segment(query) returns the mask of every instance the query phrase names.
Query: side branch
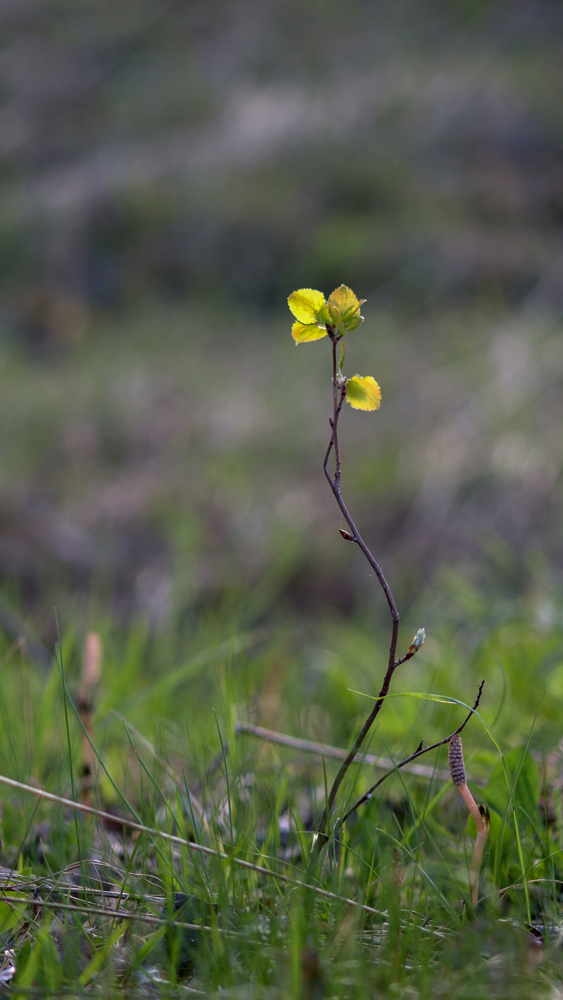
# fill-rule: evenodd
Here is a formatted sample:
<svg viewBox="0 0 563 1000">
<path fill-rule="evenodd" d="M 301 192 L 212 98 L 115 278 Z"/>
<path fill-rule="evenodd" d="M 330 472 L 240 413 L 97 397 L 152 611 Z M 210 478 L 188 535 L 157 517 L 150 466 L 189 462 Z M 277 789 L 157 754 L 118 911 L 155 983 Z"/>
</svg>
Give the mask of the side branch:
<svg viewBox="0 0 563 1000">
<path fill-rule="evenodd" d="M 338 821 L 335 827 L 335 834 L 356 810 L 367 801 L 371 799 L 374 792 L 386 779 L 400 769 L 408 765 L 421 756 L 444 745 L 449 744 L 453 738 L 461 733 L 478 708 L 485 683 L 484 679 L 480 684 L 474 705 L 462 723 L 453 733 L 429 746 L 425 747 L 419 746 L 416 751 L 397 764 L 378 779 L 348 810 Z"/>
</svg>

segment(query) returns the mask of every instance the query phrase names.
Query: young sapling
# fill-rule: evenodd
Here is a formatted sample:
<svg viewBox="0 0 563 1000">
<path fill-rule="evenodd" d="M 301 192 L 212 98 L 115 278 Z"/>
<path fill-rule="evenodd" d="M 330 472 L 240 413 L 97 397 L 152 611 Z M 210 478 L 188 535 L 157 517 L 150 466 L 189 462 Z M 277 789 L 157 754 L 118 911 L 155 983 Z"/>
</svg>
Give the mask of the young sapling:
<svg viewBox="0 0 563 1000">
<path fill-rule="evenodd" d="M 425 629 L 419 629 L 404 655 L 397 658 L 400 617 L 393 595 L 382 569 L 364 541 L 344 501 L 340 485 L 342 471 L 338 427 L 344 400 L 355 409 L 369 411 L 378 410 L 381 402 L 381 392 L 378 384 L 372 376 L 355 375 L 351 377 L 344 375 L 345 338 L 365 321 L 360 311 L 364 300 L 359 300 L 350 288 L 342 284 L 326 299 L 322 292 L 311 289 L 301 289 L 289 295 L 288 304 L 295 319 L 292 329 L 292 335 L 297 345 L 328 337 L 331 344 L 332 362 L 332 414 L 329 419 L 331 434 L 323 465 L 324 472 L 348 528 L 339 528 L 342 538 L 358 546 L 374 572 L 385 595 L 391 620 L 391 633 L 386 670 L 375 702 L 354 743 L 341 765 L 328 794 L 326 804 L 318 825 L 314 851 L 317 855 L 329 839 L 329 828 L 336 832 L 342 824 L 371 794 L 386 775 L 333 825 L 332 816 L 340 787 L 350 766 L 358 754 L 366 737 L 381 709 L 388 693 L 395 670 L 415 655 L 425 641 Z M 393 771 L 433 748 L 451 741 L 452 735 L 425 749 L 421 743 L 415 752 L 398 765 Z M 473 712 L 478 705 L 483 686 L 481 684 Z M 328 467 L 332 455 L 334 463 L 333 472 Z M 471 716 L 471 712 L 459 731 Z"/>
</svg>

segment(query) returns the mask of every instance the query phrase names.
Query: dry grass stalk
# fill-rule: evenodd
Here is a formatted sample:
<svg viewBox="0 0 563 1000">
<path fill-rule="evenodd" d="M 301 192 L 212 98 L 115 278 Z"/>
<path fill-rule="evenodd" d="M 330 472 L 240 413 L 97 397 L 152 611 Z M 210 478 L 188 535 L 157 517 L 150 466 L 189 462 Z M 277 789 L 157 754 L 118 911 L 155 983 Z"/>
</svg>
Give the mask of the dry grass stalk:
<svg viewBox="0 0 563 1000">
<path fill-rule="evenodd" d="M 78 709 L 80 718 L 87 733 L 93 739 L 93 705 L 94 693 L 100 679 L 103 649 L 100 634 L 91 630 L 86 636 L 84 643 L 81 679 L 81 685 L 78 694 Z M 93 779 L 95 759 L 91 744 L 86 735 L 83 735 L 82 744 L 81 785 L 80 784 L 81 801 L 87 805 L 91 805 Z"/>
</svg>

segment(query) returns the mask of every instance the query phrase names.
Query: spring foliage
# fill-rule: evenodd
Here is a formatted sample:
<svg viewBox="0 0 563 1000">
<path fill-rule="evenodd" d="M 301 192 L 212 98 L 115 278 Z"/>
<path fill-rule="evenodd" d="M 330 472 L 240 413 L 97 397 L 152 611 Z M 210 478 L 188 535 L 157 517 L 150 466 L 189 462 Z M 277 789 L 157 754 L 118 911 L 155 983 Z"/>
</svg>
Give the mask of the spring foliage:
<svg viewBox="0 0 563 1000">
<path fill-rule="evenodd" d="M 296 321 L 292 327 L 292 335 L 297 345 L 318 340 L 328 336 L 333 344 L 341 340 L 337 383 L 340 389 L 345 387 L 345 398 L 353 408 L 368 411 L 379 409 L 381 401 L 381 392 L 378 384 L 372 376 L 361 376 L 357 374 L 348 378 L 344 378 L 343 367 L 345 353 L 343 339 L 347 333 L 354 331 L 363 323 L 364 319 L 360 312 L 361 306 L 365 300 L 359 300 L 353 291 L 344 284 L 333 291 L 327 300 L 322 292 L 311 289 L 301 289 L 294 292 L 288 297 L 288 305 Z"/>
</svg>

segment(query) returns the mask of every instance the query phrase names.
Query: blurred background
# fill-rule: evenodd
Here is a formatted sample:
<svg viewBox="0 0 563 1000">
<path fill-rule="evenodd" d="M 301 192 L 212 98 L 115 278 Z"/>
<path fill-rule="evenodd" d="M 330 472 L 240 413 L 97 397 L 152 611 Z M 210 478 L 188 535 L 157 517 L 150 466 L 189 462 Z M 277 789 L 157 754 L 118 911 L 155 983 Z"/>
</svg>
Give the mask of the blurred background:
<svg viewBox="0 0 563 1000">
<path fill-rule="evenodd" d="M 343 422 L 343 492 L 414 627 L 478 603 L 488 621 L 516 604 L 527 607 L 539 628 L 561 622 L 563 403 L 563 60 L 563 8 L 557 0 L 396 0 L 304 0 L 120 0 L 1 0 L 0 106 L 0 569 L 2 626 L 15 637 L 26 623 L 46 649 L 53 648 L 55 603 L 64 622 L 99 623 L 105 617 L 116 630 L 142 620 L 156 633 L 194 629 L 201 619 L 252 625 L 370 616 L 387 628 L 386 607 L 359 555 L 338 538 L 339 515 L 322 473 L 331 395 L 328 343 L 293 346 L 286 297 L 299 286 L 329 291 L 344 282 L 364 299 L 365 324 L 348 338 L 347 373 L 372 374 L 382 386 L 382 410 L 372 415 L 346 411 Z"/>
</svg>

